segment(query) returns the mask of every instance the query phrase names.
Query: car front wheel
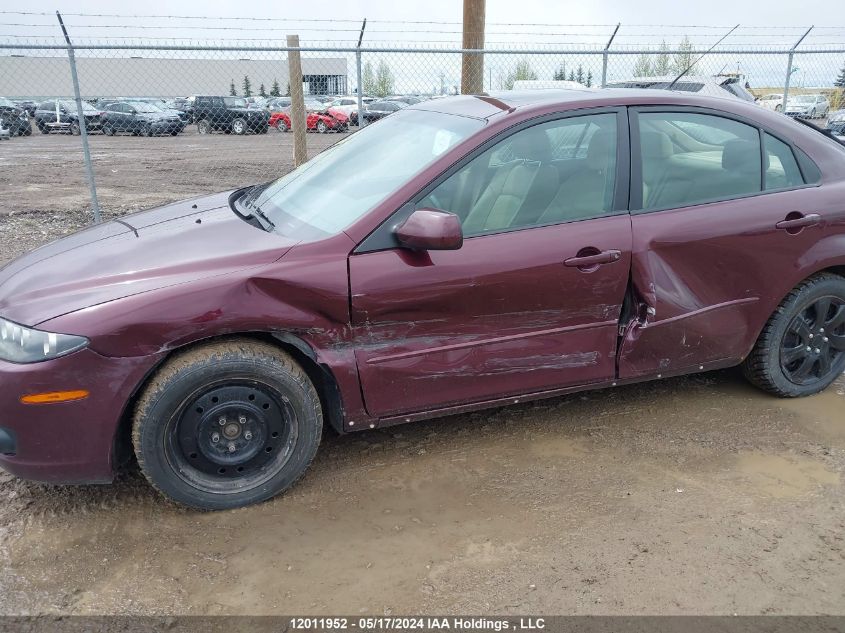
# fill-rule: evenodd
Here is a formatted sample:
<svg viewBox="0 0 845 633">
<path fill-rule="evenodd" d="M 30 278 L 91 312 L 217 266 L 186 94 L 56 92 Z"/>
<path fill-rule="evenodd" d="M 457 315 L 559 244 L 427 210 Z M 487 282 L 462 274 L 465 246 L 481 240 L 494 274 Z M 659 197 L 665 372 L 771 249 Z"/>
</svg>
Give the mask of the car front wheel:
<svg viewBox="0 0 845 633">
<path fill-rule="evenodd" d="M 137 404 L 133 424 L 133 445 L 142 472 L 157 489 L 175 501 L 199 509 L 211 510 L 235 508 L 266 500 L 288 488 L 302 476 L 316 453 L 322 430 L 322 411 L 318 394 L 303 369 L 286 353 L 269 344 L 246 339 L 238 339 L 201 346 L 176 355 L 154 376 Z"/>
<path fill-rule="evenodd" d="M 238 118 L 232 121 L 231 128 L 232 132 L 238 135 L 242 135 L 246 133 L 247 129 L 246 122 L 242 119 Z"/>
<path fill-rule="evenodd" d="M 328 128 L 327 124 L 323 121 L 321 120 L 317 122 L 316 128 L 319 133 L 323 134 L 327 133 L 328 129 Z"/>
<path fill-rule="evenodd" d="M 197 132 L 200 134 L 210 134 L 212 130 L 210 122 L 206 120 L 200 120 L 197 124 Z"/>
<path fill-rule="evenodd" d="M 278 120 L 276 128 L 278 132 L 284 133 L 288 131 L 288 127 L 284 120 Z"/>
<path fill-rule="evenodd" d="M 743 367 L 746 377 L 759 388 L 781 397 L 800 397 L 820 392 L 831 384 L 845 369 L 845 278 L 831 274 L 819 274 L 803 282 L 788 295 L 770 318 Z"/>
</svg>

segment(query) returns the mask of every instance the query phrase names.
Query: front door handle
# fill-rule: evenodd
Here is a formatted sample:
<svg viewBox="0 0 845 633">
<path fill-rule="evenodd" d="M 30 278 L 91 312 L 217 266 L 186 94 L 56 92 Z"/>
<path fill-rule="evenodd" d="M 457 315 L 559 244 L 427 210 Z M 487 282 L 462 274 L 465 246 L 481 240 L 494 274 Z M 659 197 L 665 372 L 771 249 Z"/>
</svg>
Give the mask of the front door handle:
<svg viewBox="0 0 845 633">
<path fill-rule="evenodd" d="M 589 254 L 581 254 L 564 260 L 564 264 L 569 267 L 576 267 L 582 269 L 591 269 L 600 265 L 612 263 L 618 261 L 621 257 L 621 251 L 617 250 L 608 250 L 606 251 L 596 252 Z M 580 252 L 582 253 L 588 249 L 584 249 Z"/>
<path fill-rule="evenodd" d="M 795 212 L 788 214 L 787 218 L 777 223 L 775 228 L 793 233 L 798 233 L 802 228 L 818 225 L 821 221 L 821 215 L 814 213 L 805 215 Z"/>
</svg>

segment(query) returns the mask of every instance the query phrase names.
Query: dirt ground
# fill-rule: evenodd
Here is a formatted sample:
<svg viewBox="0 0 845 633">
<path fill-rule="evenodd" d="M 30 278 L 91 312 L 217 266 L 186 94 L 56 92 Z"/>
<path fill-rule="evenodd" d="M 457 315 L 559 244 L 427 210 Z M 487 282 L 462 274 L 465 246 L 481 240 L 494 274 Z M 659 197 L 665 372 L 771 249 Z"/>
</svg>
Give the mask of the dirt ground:
<svg viewBox="0 0 845 633">
<path fill-rule="evenodd" d="M 134 472 L 110 486 L 54 487 L 24 482 L 0 471 L 0 612 L 8 614 L 404 614 L 415 613 L 564 614 L 845 614 L 845 376 L 821 395 L 798 401 L 776 400 L 749 387 L 734 370 L 560 398 L 342 437 L 327 432 L 315 463 L 293 491 L 259 506 L 223 513 L 195 513 L 165 502 Z M 191 134 L 179 138 L 92 137 L 101 203 L 109 215 L 264 179 L 290 168 L 290 136 L 201 137 Z M 38 135 L 0 144 L 0 263 L 86 223 L 87 200 L 77 138 Z M 341 137 L 308 135 L 313 153 Z"/>
</svg>

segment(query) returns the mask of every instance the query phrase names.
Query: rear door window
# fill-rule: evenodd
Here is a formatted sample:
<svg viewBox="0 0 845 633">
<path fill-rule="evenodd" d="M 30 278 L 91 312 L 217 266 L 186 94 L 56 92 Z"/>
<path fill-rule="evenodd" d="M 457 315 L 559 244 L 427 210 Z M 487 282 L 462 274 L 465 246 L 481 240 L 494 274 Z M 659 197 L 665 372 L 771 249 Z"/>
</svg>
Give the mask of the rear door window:
<svg viewBox="0 0 845 633">
<path fill-rule="evenodd" d="M 789 188 L 803 185 L 804 181 L 796 159 L 789 145 L 767 133 L 764 133 L 765 168 L 765 181 L 764 185 L 766 190 Z"/>
</svg>

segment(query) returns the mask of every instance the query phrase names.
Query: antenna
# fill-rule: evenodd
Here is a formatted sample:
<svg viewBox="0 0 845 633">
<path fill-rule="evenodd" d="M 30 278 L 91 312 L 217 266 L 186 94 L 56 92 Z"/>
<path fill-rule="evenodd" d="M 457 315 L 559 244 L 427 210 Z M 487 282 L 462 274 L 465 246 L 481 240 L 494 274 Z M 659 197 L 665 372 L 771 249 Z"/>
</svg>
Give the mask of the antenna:
<svg viewBox="0 0 845 633">
<path fill-rule="evenodd" d="M 717 46 L 741 25 L 737 24 L 706 51 L 704 53 L 691 63 L 676 77 L 673 80 L 665 89 L 670 91 L 677 82 L 692 69 L 692 67 L 713 50 Z"/>
</svg>

